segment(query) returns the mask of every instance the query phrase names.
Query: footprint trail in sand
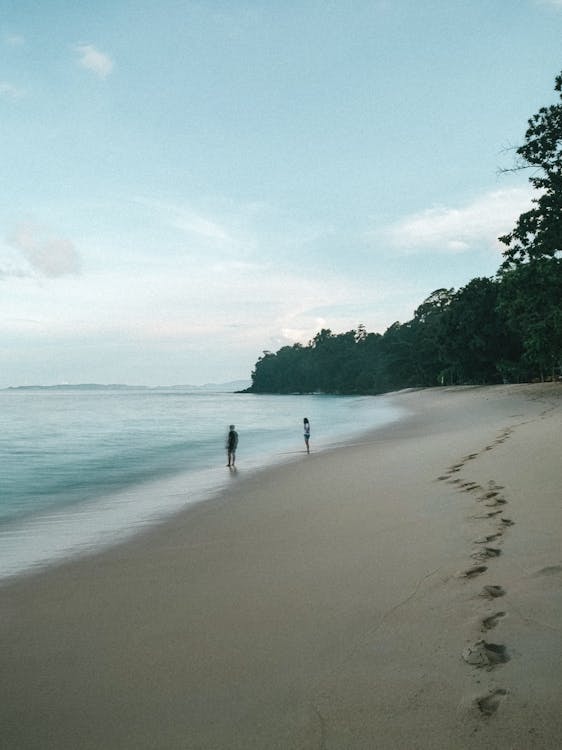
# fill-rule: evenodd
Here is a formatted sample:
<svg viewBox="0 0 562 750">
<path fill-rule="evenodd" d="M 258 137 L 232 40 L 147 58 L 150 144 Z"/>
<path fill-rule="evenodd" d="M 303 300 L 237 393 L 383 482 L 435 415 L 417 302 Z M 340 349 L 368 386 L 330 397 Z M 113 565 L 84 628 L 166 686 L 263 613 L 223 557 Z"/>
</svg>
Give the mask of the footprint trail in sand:
<svg viewBox="0 0 562 750">
<path fill-rule="evenodd" d="M 475 495 L 475 501 L 491 509 L 471 516 L 472 520 L 496 523 L 496 528 L 485 532 L 472 542 L 479 547 L 470 553 L 473 560 L 492 562 L 501 555 L 502 550 L 490 543 L 502 544 L 505 538 L 505 531 L 515 523 L 512 519 L 503 517 L 504 507 L 509 502 L 502 492 L 505 488 L 491 478 L 486 487 L 461 475 L 467 463 L 476 460 L 481 455 L 503 444 L 513 432 L 513 428 L 509 427 L 500 431 L 495 440 L 485 446 L 482 450 L 468 454 L 459 461 L 451 465 L 438 479 L 456 487 L 458 491 Z M 488 672 L 507 663 L 510 658 L 507 647 L 503 644 L 488 642 L 482 638 L 467 644 L 461 653 L 464 662 L 479 672 L 483 669 Z M 481 718 L 487 719 L 495 714 L 509 692 L 503 688 L 490 686 L 488 692 L 475 699 L 474 703 Z M 506 611 L 492 611 L 488 610 L 479 616 L 480 630 L 483 634 L 496 628 L 506 615 Z M 506 590 L 498 583 L 486 583 L 479 594 L 481 600 L 490 603 L 506 594 Z M 469 581 L 490 572 L 488 565 L 478 564 L 468 567 L 457 576 Z"/>
</svg>

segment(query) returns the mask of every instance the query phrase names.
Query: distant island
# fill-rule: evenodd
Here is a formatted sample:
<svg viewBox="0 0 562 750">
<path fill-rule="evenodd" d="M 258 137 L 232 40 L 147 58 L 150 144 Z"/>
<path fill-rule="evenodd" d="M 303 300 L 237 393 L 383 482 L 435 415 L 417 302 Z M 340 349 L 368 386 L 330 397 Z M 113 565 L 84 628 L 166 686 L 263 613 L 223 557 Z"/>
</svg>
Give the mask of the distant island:
<svg viewBox="0 0 562 750">
<path fill-rule="evenodd" d="M 102 391 L 126 390 L 165 391 L 220 392 L 218 393 L 238 392 L 246 390 L 250 384 L 250 380 L 237 380 L 224 383 L 210 383 L 202 385 L 183 385 L 161 386 L 153 386 L 118 384 L 102 384 L 94 383 L 72 384 L 37 385 L 11 386 L 0 390 L 9 391 L 31 391 L 38 390 L 61 391 L 89 391 L 93 390 Z"/>
</svg>

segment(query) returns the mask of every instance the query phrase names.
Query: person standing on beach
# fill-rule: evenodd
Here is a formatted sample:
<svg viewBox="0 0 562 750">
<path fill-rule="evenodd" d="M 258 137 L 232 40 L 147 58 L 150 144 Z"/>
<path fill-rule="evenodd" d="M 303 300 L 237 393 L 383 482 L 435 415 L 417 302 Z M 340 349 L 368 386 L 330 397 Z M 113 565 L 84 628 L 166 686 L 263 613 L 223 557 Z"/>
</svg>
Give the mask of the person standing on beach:
<svg viewBox="0 0 562 750">
<path fill-rule="evenodd" d="M 236 451 L 238 443 L 238 434 L 235 429 L 235 425 L 230 425 L 226 443 L 227 455 L 228 460 L 227 467 L 234 468 L 235 466 L 235 459 Z"/>
<path fill-rule="evenodd" d="M 310 438 L 310 424 L 309 419 L 305 417 L 303 421 L 304 433 L 304 439 L 307 453 L 309 454 L 310 452 L 309 440 Z"/>
</svg>

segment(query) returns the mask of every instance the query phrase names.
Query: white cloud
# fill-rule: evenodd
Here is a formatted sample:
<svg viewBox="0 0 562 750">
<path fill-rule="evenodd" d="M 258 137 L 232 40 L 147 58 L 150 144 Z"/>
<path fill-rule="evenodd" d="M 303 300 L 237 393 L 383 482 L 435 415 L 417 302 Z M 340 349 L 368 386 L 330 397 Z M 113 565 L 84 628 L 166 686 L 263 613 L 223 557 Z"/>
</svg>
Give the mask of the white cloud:
<svg viewBox="0 0 562 750">
<path fill-rule="evenodd" d="M 53 284 L 44 283 L 41 276 L 26 266 L 29 278 L 12 279 L 0 296 L 0 334 L 26 352 L 49 341 L 49 362 L 67 361 L 68 370 L 62 375 L 49 364 L 39 379 L 44 382 L 97 380 L 105 382 L 201 382 L 247 376 L 263 349 L 273 350 L 296 341 L 306 344 L 322 327 L 338 331 L 349 330 L 364 322 L 369 330 L 383 330 L 391 322 L 411 314 L 411 304 L 397 310 L 393 305 L 404 305 L 407 281 L 398 290 L 379 278 L 373 283 L 350 279 L 340 274 L 303 274 L 301 265 L 289 268 L 263 256 L 247 259 L 211 252 L 193 258 L 188 254 L 157 255 L 151 264 L 131 253 L 123 260 L 121 242 L 113 238 L 106 246 L 97 236 L 81 239 L 81 254 L 88 271 L 81 279 L 68 275 Z M 6 246 L 6 264 L 14 266 L 50 236 L 27 225 L 12 236 L 10 254 Z M 25 375 L 3 375 L 5 382 L 25 382 Z M 70 352 L 78 353 L 73 363 Z"/>
<path fill-rule="evenodd" d="M 98 50 L 95 46 L 88 44 L 79 44 L 74 48 L 79 57 L 79 64 L 85 68 L 91 71 L 101 78 L 106 78 L 112 71 L 114 64 L 110 56 Z"/>
<path fill-rule="evenodd" d="M 78 273 L 80 268 L 80 259 L 74 244 L 68 239 L 53 235 L 44 228 L 30 223 L 19 225 L 7 239 L 8 244 L 13 248 L 20 251 L 34 271 L 44 277 L 53 278 Z"/>
<path fill-rule="evenodd" d="M 531 207 L 531 187 L 496 190 L 489 192 L 460 207 L 441 206 L 428 209 L 405 217 L 399 221 L 379 231 L 371 232 L 369 238 L 384 242 L 392 248 L 408 253 L 428 251 L 447 253 L 462 253 L 477 247 L 498 248 L 497 238 L 511 229 L 519 215 Z"/>
<path fill-rule="evenodd" d="M 536 0 L 539 5 L 545 5 L 553 7 L 562 9 L 562 0 Z"/>
<path fill-rule="evenodd" d="M 20 47 L 25 45 L 26 41 L 22 35 L 18 34 L 12 34 L 4 36 L 4 42 L 7 46 L 14 47 Z"/>
<path fill-rule="evenodd" d="M 0 266 L 0 280 L 8 278 L 25 278 L 29 276 L 29 272 L 17 267 L 9 265 Z"/>
<path fill-rule="evenodd" d="M 0 98 L 17 99 L 23 97 L 25 93 L 24 90 L 6 81 L 0 81 Z"/>
</svg>

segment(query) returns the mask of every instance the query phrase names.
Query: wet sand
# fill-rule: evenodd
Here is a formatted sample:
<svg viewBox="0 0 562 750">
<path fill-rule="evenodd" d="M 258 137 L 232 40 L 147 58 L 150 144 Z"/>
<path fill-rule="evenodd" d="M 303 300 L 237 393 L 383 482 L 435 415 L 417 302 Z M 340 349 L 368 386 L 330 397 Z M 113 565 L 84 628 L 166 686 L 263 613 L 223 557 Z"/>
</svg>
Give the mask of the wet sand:
<svg viewBox="0 0 562 750">
<path fill-rule="evenodd" d="M 401 393 L 392 397 L 412 415 L 335 451 L 318 454 L 246 478 L 241 467 L 227 492 L 180 515 L 141 537 L 108 551 L 4 584 L 0 590 L 0 631 L 1 643 L 0 746 L 12 749 L 120 749 L 330 750 L 553 749 L 562 746 L 562 544 L 561 448 L 562 384 L 447 388 Z"/>
</svg>

